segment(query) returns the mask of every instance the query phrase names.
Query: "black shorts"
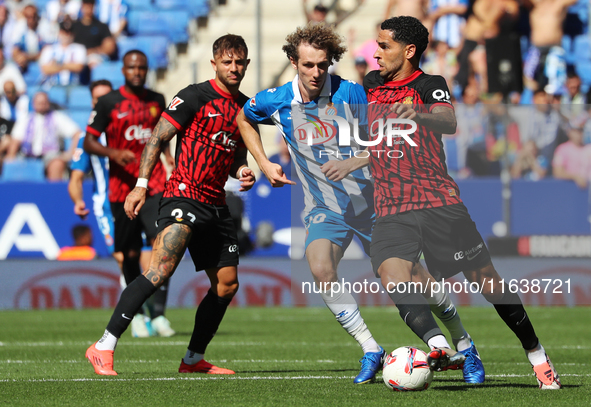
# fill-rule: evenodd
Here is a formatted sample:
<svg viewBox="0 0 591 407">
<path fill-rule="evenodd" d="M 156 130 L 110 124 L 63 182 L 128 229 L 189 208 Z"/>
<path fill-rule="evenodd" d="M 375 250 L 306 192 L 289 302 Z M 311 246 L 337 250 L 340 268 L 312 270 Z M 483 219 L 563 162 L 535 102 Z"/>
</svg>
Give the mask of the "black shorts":
<svg viewBox="0 0 591 407">
<path fill-rule="evenodd" d="M 158 218 L 158 233 L 171 224 L 182 223 L 192 228 L 192 235 L 188 248 L 195 265 L 196 271 L 207 269 L 239 265 L 239 253 L 236 229 L 227 206 L 216 206 L 185 198 L 162 198 Z"/>
<path fill-rule="evenodd" d="M 377 270 L 384 261 L 390 258 L 400 258 L 415 263 L 419 260 L 422 251 L 429 271 L 435 279 L 448 278 L 460 272 L 473 270 L 484 267 L 491 261 L 489 252 L 482 238 L 463 203 L 428 209 L 416 210 L 378 218 L 373 230 L 370 251 L 371 260 L 374 272 L 378 276 Z"/>
<path fill-rule="evenodd" d="M 138 215 L 134 220 L 130 220 L 125 213 L 124 208 L 124 203 L 116 202 L 111 202 L 111 208 L 115 227 L 114 240 L 114 252 L 134 250 L 140 251 L 143 246 L 142 232 L 145 233 L 148 243 L 151 247 L 151 240 L 155 238 L 157 234 L 156 220 L 158 215 L 158 209 L 159 203 L 162 197 L 161 193 L 147 197 L 145 202 Z"/>
</svg>

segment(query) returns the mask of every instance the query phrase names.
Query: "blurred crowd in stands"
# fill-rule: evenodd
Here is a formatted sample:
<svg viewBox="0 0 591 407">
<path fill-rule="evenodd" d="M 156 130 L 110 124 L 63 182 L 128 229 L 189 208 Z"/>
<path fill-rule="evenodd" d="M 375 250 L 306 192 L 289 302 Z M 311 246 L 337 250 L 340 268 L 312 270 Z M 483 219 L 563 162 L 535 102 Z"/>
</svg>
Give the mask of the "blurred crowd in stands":
<svg viewBox="0 0 591 407">
<path fill-rule="evenodd" d="M 377 10 L 375 24 L 395 15 L 411 15 L 421 19 L 431 33 L 430 45 L 423 57 L 421 68 L 427 73 L 441 75 L 447 80 L 456 109 L 458 127 L 456 135 L 443 136 L 450 173 L 457 177 L 498 176 L 504 168 L 515 178 L 535 180 L 551 177 L 570 179 L 584 188 L 591 179 L 591 48 L 589 26 L 590 0 L 386 0 L 383 11 Z M 4 163 L 0 180 L 27 175 L 25 167 L 6 168 L 21 157 L 33 157 L 49 180 L 64 179 L 72 150 L 89 117 L 90 104 L 89 81 L 108 78 L 116 88 L 122 84 L 120 56 L 134 47 L 147 53 L 152 68 L 165 68 L 173 62 L 175 45 L 189 42 L 192 23 L 209 13 L 210 1 L 204 0 L 0 0 L 0 167 Z M 356 16 L 354 12 L 364 4 L 364 0 L 355 0 L 353 8 L 343 9 L 340 1 L 302 1 L 306 21 L 327 21 L 336 25 Z M 353 28 L 346 34 L 357 77 L 350 78 L 361 82 L 367 72 L 377 68 L 373 55 L 376 47 L 375 36 L 360 39 Z"/>
</svg>

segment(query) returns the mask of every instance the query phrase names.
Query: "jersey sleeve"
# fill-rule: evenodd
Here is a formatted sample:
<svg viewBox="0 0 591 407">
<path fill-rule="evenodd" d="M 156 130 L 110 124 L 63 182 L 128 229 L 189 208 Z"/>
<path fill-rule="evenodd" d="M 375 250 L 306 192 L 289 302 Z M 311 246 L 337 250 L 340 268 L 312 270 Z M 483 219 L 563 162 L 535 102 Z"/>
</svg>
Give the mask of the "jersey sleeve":
<svg viewBox="0 0 591 407">
<path fill-rule="evenodd" d="M 425 81 L 421 97 L 424 103 L 429 106 L 429 112 L 436 106 L 441 105 L 445 105 L 453 109 L 451 101 L 450 91 L 444 78 L 440 76 L 432 76 Z"/>
<path fill-rule="evenodd" d="M 367 99 L 364 88 L 360 85 L 355 83 L 351 87 L 349 94 L 349 103 L 352 107 L 354 117 L 358 119 L 358 123 L 360 132 L 361 139 L 366 140 L 368 139 L 367 132 L 367 126 L 368 122 L 367 117 Z"/>
<path fill-rule="evenodd" d="M 98 137 L 105 131 L 109 124 L 111 120 L 110 115 L 110 110 L 108 104 L 108 100 L 106 100 L 106 95 L 100 98 L 99 98 L 95 107 L 90 116 L 86 131 L 93 136 Z"/>
<path fill-rule="evenodd" d="M 90 155 L 84 151 L 83 146 L 84 141 L 85 137 L 81 137 L 78 142 L 78 144 L 70 163 L 70 168 L 72 171 L 75 170 L 81 171 L 86 174 L 90 169 Z"/>
<path fill-rule="evenodd" d="M 183 89 L 173 98 L 168 106 L 162 113 L 162 117 L 168 120 L 178 131 L 190 124 L 195 115 L 198 110 L 200 102 L 199 100 L 199 96 L 193 87 L 191 86 Z"/>
<path fill-rule="evenodd" d="M 267 94 L 270 93 L 270 89 L 258 93 L 253 97 L 249 99 L 243 108 L 244 113 L 248 120 L 254 123 L 259 124 L 273 124 L 270 119 L 269 108 L 270 105 Z"/>
</svg>

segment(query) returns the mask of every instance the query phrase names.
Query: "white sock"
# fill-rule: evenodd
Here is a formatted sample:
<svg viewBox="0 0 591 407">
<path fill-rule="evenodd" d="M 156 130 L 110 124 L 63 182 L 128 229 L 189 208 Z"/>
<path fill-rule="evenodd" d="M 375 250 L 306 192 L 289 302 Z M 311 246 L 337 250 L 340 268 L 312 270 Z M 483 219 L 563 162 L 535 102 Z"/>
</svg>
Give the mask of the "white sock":
<svg viewBox="0 0 591 407">
<path fill-rule="evenodd" d="M 185 356 L 183 359 L 184 363 L 189 365 L 193 365 L 199 362 L 204 359 L 204 355 L 202 354 L 196 353 L 192 351 L 188 350 L 187 351 Z"/>
<path fill-rule="evenodd" d="M 546 362 L 546 354 L 545 350 L 541 344 L 540 342 L 537 347 L 529 351 L 525 351 L 527 356 L 529 360 L 533 367 L 534 366 L 539 365 Z"/>
<path fill-rule="evenodd" d="M 426 298 L 434 315 L 443 323 L 451 335 L 452 341 L 458 350 L 464 350 L 470 347 L 470 337 L 464 328 L 459 315 L 455 307 L 448 294 L 440 288 L 439 292 L 426 296 Z"/>
<path fill-rule="evenodd" d="M 97 350 L 109 350 L 114 351 L 117 345 L 118 340 L 119 339 L 109 332 L 106 329 L 103 335 L 99 341 L 97 342 L 95 346 Z"/>
<path fill-rule="evenodd" d="M 329 309 L 335 316 L 337 320 L 341 325 L 350 335 L 354 337 L 361 346 L 364 353 L 380 351 L 380 347 L 373 337 L 360 314 L 358 306 L 355 300 L 351 294 L 347 292 L 336 292 L 330 291 L 327 293 L 321 293 L 321 296 Z"/>
<path fill-rule="evenodd" d="M 427 344 L 431 349 L 432 350 L 435 348 L 451 348 L 444 335 L 435 335 L 429 339 Z"/>
</svg>

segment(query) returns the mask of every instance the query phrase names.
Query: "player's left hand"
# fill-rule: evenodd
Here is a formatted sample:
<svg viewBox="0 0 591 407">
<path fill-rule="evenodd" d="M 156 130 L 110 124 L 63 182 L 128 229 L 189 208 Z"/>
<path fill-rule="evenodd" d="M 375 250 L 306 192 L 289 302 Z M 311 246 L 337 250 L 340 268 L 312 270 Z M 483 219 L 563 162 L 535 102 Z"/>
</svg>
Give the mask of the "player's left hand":
<svg viewBox="0 0 591 407">
<path fill-rule="evenodd" d="M 137 186 L 127 195 L 124 205 L 124 210 L 129 219 L 133 220 L 138 215 L 140 210 L 143 206 L 145 202 L 147 189 L 146 188 L 138 187 Z"/>
<path fill-rule="evenodd" d="M 239 191 L 247 191 L 251 189 L 255 183 L 256 182 L 256 178 L 254 173 L 251 169 L 246 167 L 242 171 L 242 176 L 239 178 L 240 184 L 241 182 Z"/>
<path fill-rule="evenodd" d="M 355 170 L 354 169 L 353 163 L 350 158 L 342 161 L 338 160 L 330 160 L 322 165 L 320 168 L 323 174 L 331 181 L 339 181 L 343 179 L 350 173 Z"/>
<path fill-rule="evenodd" d="M 396 114 L 398 119 L 407 119 L 416 121 L 418 114 L 414 109 L 412 104 L 402 104 L 398 103 L 392 105 L 391 110 L 393 112 Z"/>
</svg>

